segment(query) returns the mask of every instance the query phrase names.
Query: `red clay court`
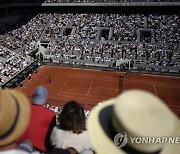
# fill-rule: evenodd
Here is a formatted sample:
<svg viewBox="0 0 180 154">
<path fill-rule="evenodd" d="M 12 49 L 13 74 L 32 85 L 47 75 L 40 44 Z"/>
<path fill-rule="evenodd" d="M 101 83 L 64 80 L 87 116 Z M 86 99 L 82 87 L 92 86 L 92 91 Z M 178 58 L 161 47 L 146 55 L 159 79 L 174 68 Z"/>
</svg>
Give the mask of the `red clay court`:
<svg viewBox="0 0 180 154">
<path fill-rule="evenodd" d="M 18 87 L 17 89 L 25 93 L 27 96 L 32 97 L 32 93 L 36 86 L 41 85 L 45 86 L 49 90 L 48 102 L 50 105 L 57 106 L 63 106 L 66 101 L 73 100 L 77 101 L 84 105 L 84 108 L 89 110 L 98 103 L 102 101 L 110 98 L 115 97 L 120 93 L 121 89 L 122 80 L 120 80 L 120 75 L 124 72 L 111 72 L 105 71 L 74 68 L 59 67 L 53 66 L 41 66 L 38 70 L 38 72 L 32 74 L 31 80 L 26 79 L 23 83 L 23 87 Z M 128 73 L 124 78 L 124 90 L 135 89 L 141 89 L 149 91 L 153 93 L 165 101 L 168 106 L 180 117 L 180 77 L 174 77 L 153 75 L 137 74 Z"/>
</svg>

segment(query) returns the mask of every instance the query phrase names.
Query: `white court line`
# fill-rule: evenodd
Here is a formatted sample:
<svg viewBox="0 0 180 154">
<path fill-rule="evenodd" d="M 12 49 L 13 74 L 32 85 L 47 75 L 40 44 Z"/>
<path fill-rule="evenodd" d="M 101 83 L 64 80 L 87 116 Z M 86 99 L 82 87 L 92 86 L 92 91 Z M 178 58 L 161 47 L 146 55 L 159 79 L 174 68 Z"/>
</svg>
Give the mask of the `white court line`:
<svg viewBox="0 0 180 154">
<path fill-rule="evenodd" d="M 173 107 L 180 107 L 180 106 L 172 105 L 167 104 L 168 106 Z"/>
<path fill-rule="evenodd" d="M 71 95 L 71 94 L 75 95 L 84 96 L 88 96 L 85 94 L 81 94 L 75 93 L 65 92 L 61 92 L 62 95 L 63 93 Z M 101 98 L 109 98 L 107 97 L 99 96 L 93 95 L 87 95 L 89 96 Z M 58 96 L 60 95 L 59 93 Z M 72 95 L 72 97 L 73 97 L 73 96 Z"/>
<path fill-rule="evenodd" d="M 167 85 L 170 86 L 174 86 L 172 85 L 176 86 L 175 85 L 177 86 L 177 84 L 171 84 L 163 83 L 151 82 L 141 81 L 133 80 L 129 80 L 125 79 L 125 82 L 134 82 L 138 83 L 136 82 L 142 83 L 149 84 L 153 85 L 152 84 L 160 85 L 164 86 L 162 85 L 166 86 Z"/>
<path fill-rule="evenodd" d="M 119 90 L 120 89 L 112 88 L 100 87 L 94 86 L 90 86 L 92 87 L 105 89 L 115 90 Z"/>
<path fill-rule="evenodd" d="M 58 96 L 59 96 L 65 86 L 71 77 L 72 74 L 70 74 L 63 86 L 61 88 L 58 94 Z"/>
<path fill-rule="evenodd" d="M 157 75 L 151 74 L 141 74 L 139 75 L 150 76 L 155 76 L 168 78 L 180 78 L 180 77 L 170 76 Z"/>
<path fill-rule="evenodd" d="M 153 86 L 156 96 L 158 96 L 158 95 L 154 84 Z"/>
<path fill-rule="evenodd" d="M 93 78 L 90 85 L 90 86 L 88 90 L 87 95 L 88 96 L 93 83 Z"/>
<path fill-rule="evenodd" d="M 179 88 L 180 88 L 180 85 L 179 87 L 175 86 L 177 87 L 165 85 L 155 85 L 157 86 L 166 87 Z"/>
<path fill-rule="evenodd" d="M 73 98 L 71 97 L 75 98 L 84 99 L 90 100 L 94 100 L 103 101 L 98 99 L 94 99 L 86 98 L 78 97 L 74 96 L 76 97 L 72 96 L 60 95 L 58 96 L 69 97 Z"/>
<path fill-rule="evenodd" d="M 53 68 L 53 67 L 65 69 L 78 70 L 82 70 L 83 72 L 83 70 L 87 71 L 98 72 L 106 72 L 108 71 L 104 71 L 96 69 L 80 68 L 77 67 L 77 68 L 63 67 L 62 65 L 61 67 L 57 66 L 51 66 L 47 65 L 45 66 L 39 66 L 42 67 L 49 67 Z M 124 72 L 115 71 L 112 73 L 118 73 L 116 74 L 124 73 L 126 72 Z"/>
<path fill-rule="evenodd" d="M 112 80 L 107 80 L 103 79 L 103 81 L 115 82 L 119 82 L 119 80 L 116 81 Z M 101 80 L 102 82 L 102 79 L 93 79 L 96 80 Z"/>
<path fill-rule="evenodd" d="M 156 84 L 156 88 L 157 86 L 162 87 L 168 87 L 175 88 L 180 88 L 180 86 L 177 86 L 175 87 L 175 85 L 169 85 L 165 84 L 167 85 L 163 84 L 159 84 L 153 83 L 144 82 L 144 85 L 152 86 L 152 85 Z M 124 81 L 124 83 L 130 83 L 128 84 L 133 83 L 138 83 L 138 80 L 137 82 L 133 82 L 129 81 L 131 82 L 127 81 Z M 142 82 L 141 80 L 140 83 Z"/>
<path fill-rule="evenodd" d="M 69 92 L 61 92 L 61 94 L 66 93 L 64 94 L 68 94 L 81 95 L 86 96 L 86 94 L 82 94 Z"/>
<path fill-rule="evenodd" d="M 101 77 L 89 76 L 77 75 L 73 75 L 72 73 L 72 76 L 74 76 L 78 78 L 78 77 L 82 78 L 80 77 L 85 78 L 92 78 L 94 80 L 99 80 L 97 79 L 101 80 L 104 79 L 105 80 L 117 82 L 120 80 L 116 79 L 108 78 Z M 118 80 L 116 81 L 113 80 Z"/>
</svg>

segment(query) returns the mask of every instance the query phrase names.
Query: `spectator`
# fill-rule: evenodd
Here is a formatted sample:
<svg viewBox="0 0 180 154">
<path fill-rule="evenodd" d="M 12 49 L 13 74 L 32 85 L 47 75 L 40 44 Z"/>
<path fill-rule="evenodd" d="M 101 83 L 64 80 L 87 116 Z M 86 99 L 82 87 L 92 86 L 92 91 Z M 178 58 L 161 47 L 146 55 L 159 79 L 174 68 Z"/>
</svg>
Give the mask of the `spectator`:
<svg viewBox="0 0 180 154">
<path fill-rule="evenodd" d="M 144 143 L 134 144 L 131 142 L 130 137 L 158 137 L 162 140 L 163 137 L 180 137 L 180 121 L 165 104 L 164 102 L 152 94 L 151 93 L 139 90 L 132 90 L 123 93 L 123 94 L 116 98 L 106 101 L 100 105 L 97 106 L 92 110 L 88 120 L 88 129 L 90 136 L 90 138 L 97 154 L 107 154 L 114 153 L 112 154 L 137 153 L 155 153 L 168 154 L 172 153 L 175 154 L 179 154 L 180 150 L 180 146 L 177 142 L 173 145 L 169 143 L 161 144 L 156 144 L 152 143 L 152 142 L 148 144 Z M 124 132 L 124 139 L 119 137 L 120 140 L 121 138 L 123 143 L 121 148 L 116 147 L 115 142 L 117 135 L 123 135 Z M 127 133 L 127 137 L 126 139 L 125 133 Z"/>
<path fill-rule="evenodd" d="M 40 152 L 33 152 L 33 148 L 31 145 L 31 141 L 27 140 L 19 146 L 16 140 L 26 129 L 28 125 L 30 117 L 30 107 L 29 102 L 26 96 L 19 92 L 18 91 L 6 89 L 7 90 L 0 90 L 0 153 L 7 154 L 25 154 L 32 153 L 37 154 Z"/>
<path fill-rule="evenodd" d="M 74 101 L 70 101 L 65 104 L 59 117 L 59 119 L 58 119 L 60 124 L 58 128 L 56 125 L 53 130 L 51 135 L 51 139 L 52 145 L 56 148 L 60 148 L 65 149 L 71 147 L 75 149 L 79 153 L 81 150 L 86 149 L 90 150 L 92 147 L 88 137 L 88 133 L 86 129 L 85 116 L 83 107 L 81 107 L 78 103 Z"/>
<path fill-rule="evenodd" d="M 29 126 L 27 130 L 21 137 L 19 140 L 21 141 L 22 139 L 29 138 L 31 141 L 32 139 L 33 146 L 37 149 L 44 152 L 44 151 L 51 150 L 49 144 L 49 137 L 52 129 L 55 125 L 55 115 L 53 111 L 51 111 L 44 107 L 44 105 L 48 96 L 48 92 L 46 88 L 42 86 L 39 86 L 35 88 L 33 95 L 32 103 L 31 112 L 32 113 Z"/>
</svg>

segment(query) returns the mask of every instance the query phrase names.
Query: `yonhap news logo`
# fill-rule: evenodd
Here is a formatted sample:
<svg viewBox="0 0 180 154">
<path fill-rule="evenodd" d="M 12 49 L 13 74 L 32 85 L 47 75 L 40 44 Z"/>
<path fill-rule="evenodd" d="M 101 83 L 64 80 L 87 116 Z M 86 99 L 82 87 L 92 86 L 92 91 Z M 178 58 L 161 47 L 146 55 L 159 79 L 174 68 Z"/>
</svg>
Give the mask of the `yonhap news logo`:
<svg viewBox="0 0 180 154">
<path fill-rule="evenodd" d="M 119 133 L 114 136 L 114 144 L 119 148 L 121 148 L 128 144 L 129 141 L 132 144 L 162 144 L 166 143 L 171 144 L 180 144 L 180 137 L 129 137 L 128 139 L 128 136 L 126 132 L 121 132 L 123 133 Z"/>
<path fill-rule="evenodd" d="M 123 147 L 128 143 L 128 139 L 127 134 L 126 132 L 121 132 L 123 133 L 119 133 L 115 135 L 114 140 L 114 144 L 119 148 Z"/>
</svg>

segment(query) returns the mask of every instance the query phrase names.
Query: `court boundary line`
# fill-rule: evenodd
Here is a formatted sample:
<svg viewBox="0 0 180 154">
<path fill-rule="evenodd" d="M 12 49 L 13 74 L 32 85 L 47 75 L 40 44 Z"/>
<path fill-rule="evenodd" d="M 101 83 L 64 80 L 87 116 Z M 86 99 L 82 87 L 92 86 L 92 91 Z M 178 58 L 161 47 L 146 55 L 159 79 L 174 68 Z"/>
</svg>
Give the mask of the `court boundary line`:
<svg viewBox="0 0 180 154">
<path fill-rule="evenodd" d="M 171 85 L 166 85 L 160 84 L 162 85 L 158 84 L 155 84 L 157 85 L 149 83 L 147 82 L 148 83 L 143 83 L 143 85 L 149 85 L 153 86 L 153 85 L 161 87 L 167 87 L 176 88 L 180 88 L 180 86 L 176 87 L 175 87 Z M 138 81 L 136 82 L 134 82 L 124 81 L 124 83 L 130 83 L 128 84 L 133 83 L 138 83 Z M 139 82 L 139 84 L 140 83 L 142 82 Z"/>
<path fill-rule="evenodd" d="M 61 66 L 58 66 L 54 65 L 56 66 L 44 65 L 46 66 L 43 65 L 38 68 L 49 67 L 56 67 L 66 69 L 66 68 L 69 69 L 73 69 L 71 70 L 76 69 L 82 70 L 95 71 L 99 71 L 97 72 L 102 71 L 104 70 L 102 70 L 94 69 L 90 69 L 86 68 L 88 69 L 84 68 L 77 68 L 79 67 L 74 68 Z M 118 71 L 113 71 L 113 72 L 118 74 L 121 73 L 126 73 L 124 72 L 120 72 L 117 70 Z M 104 72 L 105 72 L 106 71 L 104 71 Z"/>
<path fill-rule="evenodd" d="M 114 90 L 119 90 L 119 87 L 118 89 L 114 88 L 109 88 L 97 86 L 90 86 L 92 87 L 101 88 Z"/>
<path fill-rule="evenodd" d="M 110 88 L 102 87 L 90 86 L 92 87 L 105 89 L 114 90 L 120 90 L 115 88 Z"/>
<path fill-rule="evenodd" d="M 63 85 L 58 93 L 58 96 L 60 92 L 61 94 L 61 92 L 71 77 L 71 74 L 70 74 L 66 81 L 65 81 Z"/>
<path fill-rule="evenodd" d="M 92 99 L 88 98 L 78 97 L 75 96 L 75 98 L 73 95 L 73 98 L 85 99 L 90 100 L 94 100 L 103 101 L 99 99 Z M 60 95 L 58 96 L 68 97 L 72 97 L 72 96 L 64 95 Z"/>
<path fill-rule="evenodd" d="M 171 78 L 180 78 L 180 77 L 174 76 L 168 76 L 155 74 L 138 74 L 140 75 L 149 76 L 147 75 L 152 76 L 164 77 Z M 129 73 L 132 74 L 134 73 Z"/>
<path fill-rule="evenodd" d="M 130 80 L 124 79 L 124 82 L 136 82 L 137 84 L 137 82 L 141 83 L 145 83 L 148 84 L 148 83 L 152 85 L 156 84 L 154 85 L 158 85 L 162 86 L 160 85 L 169 86 L 173 86 L 174 87 L 176 85 L 177 89 L 178 88 L 177 84 L 169 84 L 165 83 L 164 84 L 162 83 L 158 84 L 157 82 L 150 82 L 142 81 Z"/>
<path fill-rule="evenodd" d="M 169 106 L 177 107 L 180 108 L 180 106 L 175 105 L 171 105 L 167 104 Z"/>
<path fill-rule="evenodd" d="M 70 96 L 71 94 L 74 95 L 87 96 L 87 95 L 87 94 L 83 94 L 73 93 L 65 92 L 61 92 L 61 94 L 58 94 L 58 96 L 62 95 L 64 93 L 67 95 L 69 94 Z M 108 97 L 100 96 L 92 95 L 88 95 L 88 96 L 94 97 L 105 98 L 110 98 Z"/>
<path fill-rule="evenodd" d="M 112 80 L 114 79 L 110 78 L 98 77 L 93 76 L 89 76 L 77 75 L 73 75 L 72 73 L 72 76 L 74 76 L 78 78 L 82 78 L 80 77 L 85 78 L 90 78 L 94 80 L 99 80 L 104 79 L 110 81 L 118 82 L 119 81 L 119 77 L 117 80 L 118 81 L 113 81 L 117 79 Z"/>
<path fill-rule="evenodd" d="M 93 83 L 93 78 L 89 87 L 88 91 L 86 95 L 88 96 Z"/>
<path fill-rule="evenodd" d="M 156 96 L 158 96 L 159 97 L 156 89 L 154 83 L 153 86 Z"/>
<path fill-rule="evenodd" d="M 53 68 L 54 67 L 66 69 L 70 69 L 74 70 L 72 69 L 79 70 L 85 70 L 92 71 L 96 72 L 96 71 L 100 72 L 104 72 L 106 71 L 96 69 L 92 69 L 80 68 L 76 67 L 78 68 L 73 68 L 61 66 L 54 66 L 44 65 L 46 66 L 43 65 L 38 68 L 41 68 L 43 69 L 43 67 L 48 67 Z M 147 74 L 141 73 L 143 74 L 131 72 L 130 73 L 128 72 L 127 74 L 132 74 L 130 75 L 134 74 L 137 75 L 152 76 L 164 77 L 171 78 L 180 78 L 180 77 L 176 76 L 172 76 L 168 75 L 167 76 L 165 75 L 151 74 Z M 113 73 L 119 74 L 126 73 L 124 72 L 120 72 L 117 70 L 118 71 L 113 71 Z"/>
<path fill-rule="evenodd" d="M 161 85 L 169 87 L 180 88 L 180 86 L 177 86 L 177 84 L 171 84 L 163 83 L 151 82 L 141 81 L 133 80 L 129 80 L 125 78 L 124 81 L 125 83 L 128 82 L 134 83 L 132 82 L 137 83 L 143 83 L 149 85 L 156 85 L 163 86 Z M 74 76 L 78 78 L 82 78 L 80 77 L 85 78 L 92 78 L 94 80 L 100 80 L 104 79 L 104 81 L 106 81 L 119 82 L 119 77 L 118 80 L 114 79 L 115 80 L 108 78 L 104 78 L 98 77 L 98 78 L 93 76 L 89 76 L 77 75 L 72 74 L 70 75 Z"/>
<path fill-rule="evenodd" d="M 155 86 L 168 87 L 176 88 L 180 88 L 180 86 L 178 87 L 171 86 L 165 85 L 155 85 Z"/>
</svg>

